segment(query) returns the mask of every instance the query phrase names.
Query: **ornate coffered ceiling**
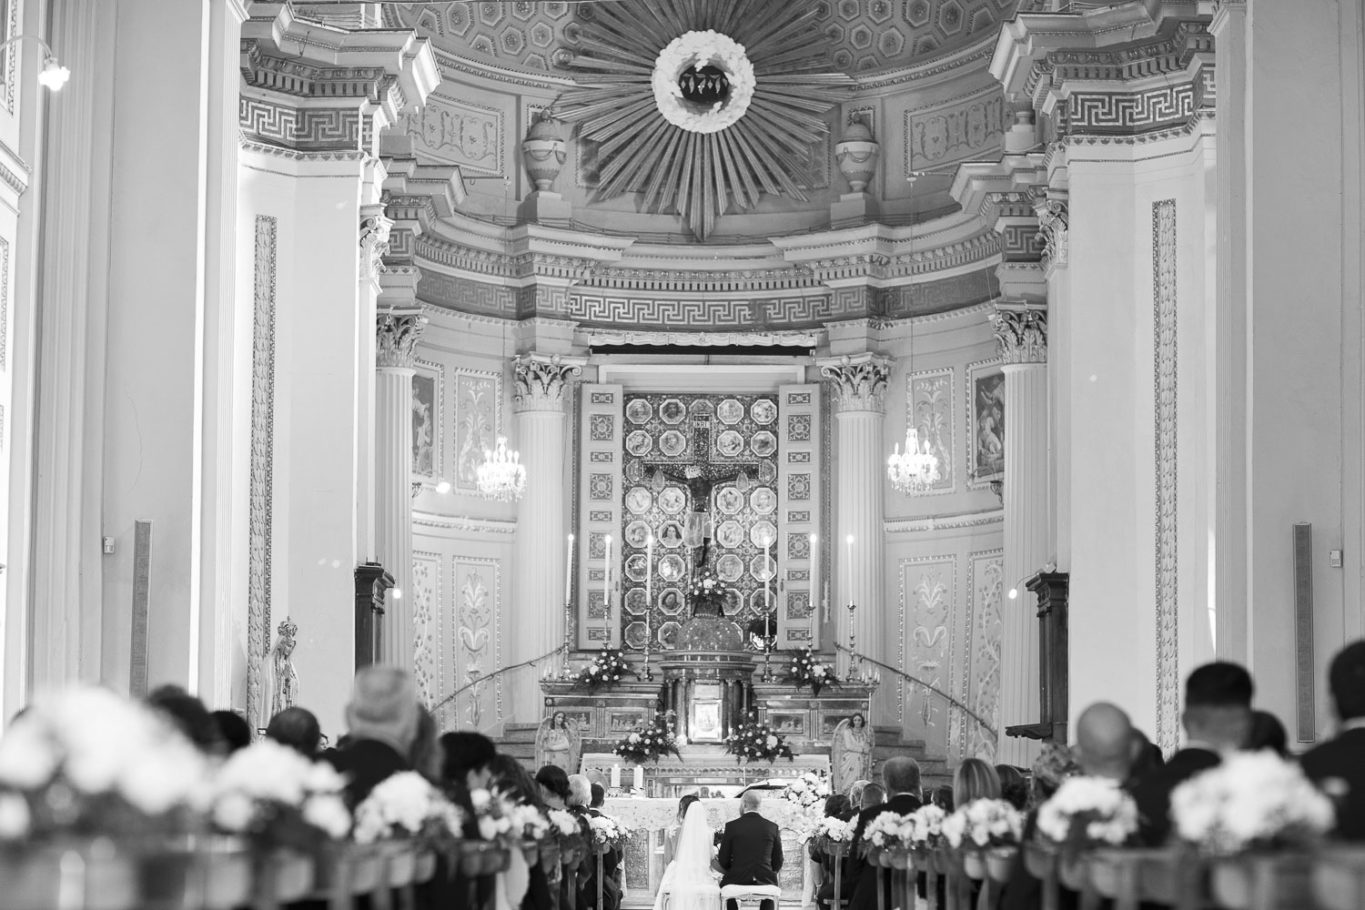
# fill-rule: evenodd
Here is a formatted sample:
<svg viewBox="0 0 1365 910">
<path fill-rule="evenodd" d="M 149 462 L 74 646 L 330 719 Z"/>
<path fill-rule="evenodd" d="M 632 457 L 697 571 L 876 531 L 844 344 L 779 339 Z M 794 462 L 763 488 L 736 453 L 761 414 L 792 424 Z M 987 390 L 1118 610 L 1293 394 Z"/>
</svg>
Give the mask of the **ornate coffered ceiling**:
<svg viewBox="0 0 1365 910">
<path fill-rule="evenodd" d="M 1019 0 L 800 0 L 814 6 L 817 29 L 825 36 L 823 68 L 854 74 L 868 73 L 907 66 L 991 38 L 1002 20 L 1011 16 Z M 585 24 L 596 16 L 596 3 L 574 5 L 556 0 L 485 2 L 430 3 L 385 8 L 387 23 L 415 28 L 445 50 L 460 57 L 486 60 L 504 67 L 564 74 L 581 45 Z M 650 0 L 617 0 L 622 4 L 647 6 Z"/>
</svg>

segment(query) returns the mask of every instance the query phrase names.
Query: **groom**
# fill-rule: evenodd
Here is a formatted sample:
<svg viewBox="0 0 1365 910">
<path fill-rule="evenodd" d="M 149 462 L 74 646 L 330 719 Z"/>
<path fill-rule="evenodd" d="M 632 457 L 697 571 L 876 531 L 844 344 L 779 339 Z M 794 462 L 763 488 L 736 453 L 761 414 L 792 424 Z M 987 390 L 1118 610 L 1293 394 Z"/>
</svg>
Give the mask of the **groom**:
<svg viewBox="0 0 1365 910">
<path fill-rule="evenodd" d="M 750 790 L 741 795 L 741 816 L 725 826 L 720 845 L 717 861 L 724 873 L 721 882 L 722 888 L 728 885 L 777 885 L 777 872 L 781 869 L 783 861 L 780 832 L 777 825 L 758 813 L 762 797 L 758 791 Z M 762 910 L 774 910 L 774 901 L 763 901 Z M 735 910 L 736 901 L 727 901 L 727 910 Z"/>
</svg>

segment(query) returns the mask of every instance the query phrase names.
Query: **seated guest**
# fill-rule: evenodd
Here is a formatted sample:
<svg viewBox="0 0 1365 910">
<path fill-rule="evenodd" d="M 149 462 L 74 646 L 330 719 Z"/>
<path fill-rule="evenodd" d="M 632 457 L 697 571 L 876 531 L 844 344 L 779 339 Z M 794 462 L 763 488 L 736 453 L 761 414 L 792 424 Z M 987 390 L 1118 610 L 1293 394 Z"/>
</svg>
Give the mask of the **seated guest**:
<svg viewBox="0 0 1365 910">
<path fill-rule="evenodd" d="M 222 754 L 223 746 L 218 727 L 209 711 L 200 699 L 178 686 L 168 684 L 160 686 L 150 692 L 145 699 L 147 705 L 176 727 L 202 752 L 212 755 Z"/>
<path fill-rule="evenodd" d="M 448 797 L 462 811 L 463 819 L 461 837 L 468 840 L 481 840 L 478 823 L 471 798 L 472 791 L 489 789 L 493 779 L 492 765 L 496 756 L 495 744 L 485 736 L 476 732 L 460 731 L 445 733 L 439 737 L 440 781 Z M 499 891 L 509 906 L 517 906 L 525 895 L 527 882 L 524 858 L 519 851 L 513 851 L 507 874 L 480 877 L 476 887 L 480 906 L 488 906 Z M 461 906 L 468 898 L 468 880 L 461 877 L 457 869 L 439 869 L 423 896 L 422 906 Z M 514 872 L 516 880 L 510 888 L 507 880 Z M 516 858 L 521 856 L 521 864 L 516 864 Z"/>
<path fill-rule="evenodd" d="M 955 771 L 952 790 L 954 804 L 961 806 L 978 799 L 1000 799 L 1001 787 L 999 776 L 992 765 L 980 759 L 970 758 L 964 760 Z"/>
<path fill-rule="evenodd" d="M 1144 732 L 1137 728 L 1133 728 L 1131 751 L 1133 757 L 1130 769 L 1131 780 L 1135 781 L 1150 771 L 1165 765 L 1165 759 L 1160 748 L 1149 740 Z"/>
<path fill-rule="evenodd" d="M 495 755 L 488 766 L 493 778 L 490 787 L 515 804 L 532 806 L 543 813 L 547 808 L 540 795 L 540 788 L 522 763 L 514 758 L 500 753 Z M 527 892 L 520 905 L 521 910 L 551 910 L 554 905 L 545 868 L 538 862 L 531 866 Z"/>
<path fill-rule="evenodd" d="M 306 709 L 299 707 L 290 707 L 279 712 L 270 720 L 265 733 L 266 738 L 290 747 L 311 760 L 316 758 L 322 738 L 319 724 L 315 715 Z"/>
<path fill-rule="evenodd" d="M 1246 751 L 1260 751 L 1269 749 L 1282 758 L 1288 757 L 1288 748 L 1287 733 L 1282 723 L 1274 714 L 1263 710 L 1253 710 L 1250 733 L 1245 747 Z"/>
<path fill-rule="evenodd" d="M 540 789 L 541 798 L 550 809 L 566 810 L 570 789 L 567 773 L 556 765 L 546 765 L 541 767 L 535 776 L 535 780 Z"/>
<path fill-rule="evenodd" d="M 1162 846 L 1170 833 L 1169 809 L 1171 792 L 1178 785 L 1196 774 L 1219 764 L 1223 753 L 1240 749 L 1247 741 L 1251 725 L 1251 704 L 1254 688 L 1250 675 L 1242 666 L 1226 662 L 1214 662 L 1195 669 L 1187 679 L 1183 720 L 1187 736 L 1186 746 L 1172 756 L 1165 766 L 1148 772 L 1132 788 L 1139 812 L 1139 838 L 1145 846 Z"/>
<path fill-rule="evenodd" d="M 219 741 L 222 745 L 225 756 L 235 752 L 250 745 L 252 738 L 252 730 L 246 719 L 234 711 L 226 710 L 213 711 L 211 716 L 217 729 Z"/>
<path fill-rule="evenodd" d="M 746 790 L 741 797 L 740 817 L 728 823 L 724 829 L 716 862 L 723 871 L 721 887 L 732 885 L 775 885 L 784 860 L 779 827 L 759 813 L 762 797 L 758 790 Z M 775 910 L 775 902 L 762 901 L 762 910 Z M 728 910 L 735 910 L 735 900 L 727 901 Z"/>
<path fill-rule="evenodd" d="M 1329 668 L 1329 686 L 1339 725 L 1337 736 L 1304 754 L 1301 761 L 1305 774 L 1334 799 L 1337 811 L 1335 836 L 1352 841 L 1365 841 L 1365 639 L 1349 645 L 1336 655 Z"/>
<path fill-rule="evenodd" d="M 886 802 L 886 793 L 885 789 L 882 785 L 875 783 L 870 783 L 863 789 L 859 809 L 860 810 L 871 808 L 882 804 Z"/>
<path fill-rule="evenodd" d="M 812 839 L 809 843 L 808 851 L 811 858 L 820 868 L 820 882 L 816 891 L 816 902 L 821 910 L 829 910 L 835 895 L 835 879 L 836 859 L 820 850 L 816 840 Z M 847 796 L 836 793 L 827 798 L 824 807 L 824 815 L 828 818 L 835 818 L 845 821 L 849 818 L 851 807 Z M 852 897 L 852 880 L 848 871 L 848 855 L 836 860 L 839 871 L 839 899 L 845 903 Z"/>
<path fill-rule="evenodd" d="M 857 780 L 850 785 L 848 792 L 848 797 L 855 812 L 859 811 L 863 789 L 871 782 L 867 780 Z"/>
<path fill-rule="evenodd" d="M 863 855 L 863 833 L 869 821 L 884 812 L 892 812 L 903 815 L 909 814 L 920 808 L 920 767 L 913 758 L 899 756 L 888 759 L 882 766 L 883 783 L 888 794 L 887 802 L 861 811 L 858 816 L 851 841 L 849 869 L 850 877 L 854 879 L 853 895 L 849 905 L 850 910 L 875 910 L 878 906 L 876 869 L 867 865 Z M 882 906 L 893 907 L 890 891 L 890 876 L 885 876 L 886 889 Z"/>
<path fill-rule="evenodd" d="M 1006 764 L 999 764 L 994 766 L 1001 783 L 1001 797 L 1011 804 L 1016 809 L 1022 811 L 1027 807 L 1029 792 L 1029 785 L 1027 779 L 1021 769 L 1015 766 Z"/>
<path fill-rule="evenodd" d="M 941 808 L 946 812 L 952 812 L 956 804 L 955 801 L 953 788 L 949 785 L 940 785 L 932 789 L 930 796 L 930 803 Z"/>
<path fill-rule="evenodd" d="M 418 704 L 415 686 L 409 674 L 397 667 L 374 665 L 360 669 L 355 676 L 352 696 L 345 712 L 349 739 L 344 747 L 326 750 L 321 757 L 349 779 L 344 794 L 352 810 L 368 796 L 374 786 L 395 773 L 411 770 L 409 755 L 418 727 Z"/>
<path fill-rule="evenodd" d="M 613 847 L 603 858 L 603 910 L 618 910 L 621 897 L 621 874 L 622 852 L 621 847 Z M 600 783 L 590 782 L 590 794 L 589 815 L 603 818 L 602 808 L 605 801 L 605 789 Z M 595 885 L 590 906 L 595 906 Z M 594 867 L 593 874 L 597 873 Z"/>
</svg>

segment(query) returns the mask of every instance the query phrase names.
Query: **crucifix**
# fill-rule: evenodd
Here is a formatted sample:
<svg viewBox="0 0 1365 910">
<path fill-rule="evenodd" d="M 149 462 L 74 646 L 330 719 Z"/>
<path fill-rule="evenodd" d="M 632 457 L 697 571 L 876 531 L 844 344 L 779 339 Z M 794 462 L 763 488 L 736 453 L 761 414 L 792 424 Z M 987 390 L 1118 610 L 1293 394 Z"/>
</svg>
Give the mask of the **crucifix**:
<svg viewBox="0 0 1365 910">
<path fill-rule="evenodd" d="M 671 463 L 650 463 L 649 474 L 656 491 L 662 488 L 665 478 L 687 487 L 689 498 L 689 509 L 684 531 L 684 544 L 694 551 L 694 568 L 699 569 L 706 565 L 714 529 L 711 514 L 712 497 L 716 489 L 734 482 L 742 492 L 747 491 L 750 481 L 746 468 L 755 467 L 754 463 L 746 462 L 713 463 L 710 458 L 713 445 L 710 420 L 700 419 L 694 423 L 692 446 L 693 461 L 680 467 Z"/>
</svg>

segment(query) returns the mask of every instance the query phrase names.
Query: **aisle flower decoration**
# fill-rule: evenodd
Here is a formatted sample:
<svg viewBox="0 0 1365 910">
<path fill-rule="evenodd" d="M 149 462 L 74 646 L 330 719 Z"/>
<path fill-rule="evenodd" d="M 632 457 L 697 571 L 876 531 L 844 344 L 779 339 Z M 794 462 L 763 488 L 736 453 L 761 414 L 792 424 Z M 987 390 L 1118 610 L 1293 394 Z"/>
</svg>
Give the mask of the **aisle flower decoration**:
<svg viewBox="0 0 1365 910">
<path fill-rule="evenodd" d="M 656 714 L 650 723 L 636 729 L 616 743 L 613 753 L 637 765 L 648 761 L 656 761 L 665 754 L 680 755 L 674 732 L 663 714 Z"/>
<path fill-rule="evenodd" d="M 726 751 L 745 761 L 751 760 L 772 762 L 779 758 L 794 760 L 794 753 L 783 737 L 773 731 L 769 725 L 754 721 L 739 725 L 725 740 Z"/>
<path fill-rule="evenodd" d="M 704 567 L 693 574 L 689 582 L 686 593 L 688 604 L 694 614 L 701 612 L 722 615 L 726 597 L 726 591 L 721 580 L 714 570 L 710 566 Z"/>
<path fill-rule="evenodd" d="M 1218 767 L 1204 772 L 1177 786 L 1171 796 L 1171 816 L 1177 835 L 1210 855 L 1225 856 L 1246 850 L 1311 844 L 1327 833 L 1334 825 L 1335 813 L 1331 801 L 1311 784 L 1296 763 L 1288 762 L 1269 751 L 1229 754 Z"/>
<path fill-rule="evenodd" d="M 520 842 L 524 834 L 525 819 L 516 812 L 516 806 L 498 793 L 485 789 L 475 789 L 470 792 L 470 804 L 473 809 L 480 838 L 486 841 L 500 841 L 510 846 Z"/>
<path fill-rule="evenodd" d="M 832 666 L 817 659 L 812 648 L 808 646 L 794 657 L 786 681 L 800 689 L 810 685 L 813 695 L 818 696 L 822 688 L 836 686 L 839 682 Z"/>
<path fill-rule="evenodd" d="M 330 841 L 342 839 L 350 832 L 352 820 L 342 795 L 345 779 L 329 764 L 311 761 L 294 750 L 270 740 L 261 740 L 232 754 L 220 767 L 211 787 L 211 819 L 221 832 L 246 836 L 259 849 L 286 847 L 310 850 Z"/>
<path fill-rule="evenodd" d="M 1138 830 L 1138 812 L 1135 801 L 1116 781 L 1090 776 L 1076 776 L 1066 780 L 1050 799 L 1038 809 L 1038 830 L 1041 835 L 1060 847 L 1070 856 L 1083 849 L 1100 846 L 1123 846 Z"/>
<path fill-rule="evenodd" d="M 910 814 L 911 828 L 908 839 L 913 847 L 925 849 L 934 849 L 942 839 L 942 825 L 948 814 L 940 807 L 933 804 L 927 804 Z"/>
<path fill-rule="evenodd" d="M 914 824 L 911 816 L 890 812 L 883 812 L 870 820 L 864 828 L 863 839 L 866 849 L 874 848 L 886 851 L 893 851 L 910 847 Z"/>
<path fill-rule="evenodd" d="M 940 825 L 942 834 L 950 846 L 956 849 L 966 844 L 980 848 L 1012 846 L 1018 845 L 1023 826 L 1023 814 L 1006 801 L 998 799 L 979 799 L 968 803 L 944 819 Z"/>
<path fill-rule="evenodd" d="M 814 828 L 811 836 L 818 841 L 823 840 L 836 843 L 845 843 L 851 841 L 853 835 L 854 827 L 852 823 L 844 821 L 836 817 L 830 816 L 819 819 Z"/>
<path fill-rule="evenodd" d="M 378 784 L 356 809 L 353 839 L 359 844 L 370 844 L 381 840 L 416 838 L 430 844 L 446 842 L 459 836 L 464 818 L 462 812 L 417 772 L 403 772 L 391 776 Z"/>
<path fill-rule="evenodd" d="M 571 812 L 561 809 L 550 809 L 547 813 L 547 820 L 551 831 L 560 840 L 575 837 L 581 834 L 581 830 L 575 817 Z"/>
<path fill-rule="evenodd" d="M 793 813 L 790 823 L 791 829 L 797 838 L 798 842 L 807 840 L 814 836 L 818 824 L 822 820 L 825 800 L 833 793 L 827 778 L 823 775 L 810 772 L 806 772 L 788 782 L 777 794 L 778 798 L 793 804 L 799 811 Z"/>
<path fill-rule="evenodd" d="M 209 766 L 203 756 L 179 731 L 147 707 L 102 688 L 80 685 L 41 697 L 0 737 L 0 842 L 28 842 L 53 836 L 98 834 L 129 836 L 184 833 L 195 829 L 207 804 Z"/>
<path fill-rule="evenodd" d="M 605 852 L 621 846 L 628 834 L 628 830 L 617 820 L 604 815 L 596 815 L 588 818 L 594 846 L 597 852 Z"/>
<path fill-rule="evenodd" d="M 593 662 L 581 670 L 575 680 L 575 686 L 590 691 L 613 687 L 618 684 L 623 677 L 636 675 L 624 658 L 620 649 L 604 649 L 594 658 Z"/>
</svg>

